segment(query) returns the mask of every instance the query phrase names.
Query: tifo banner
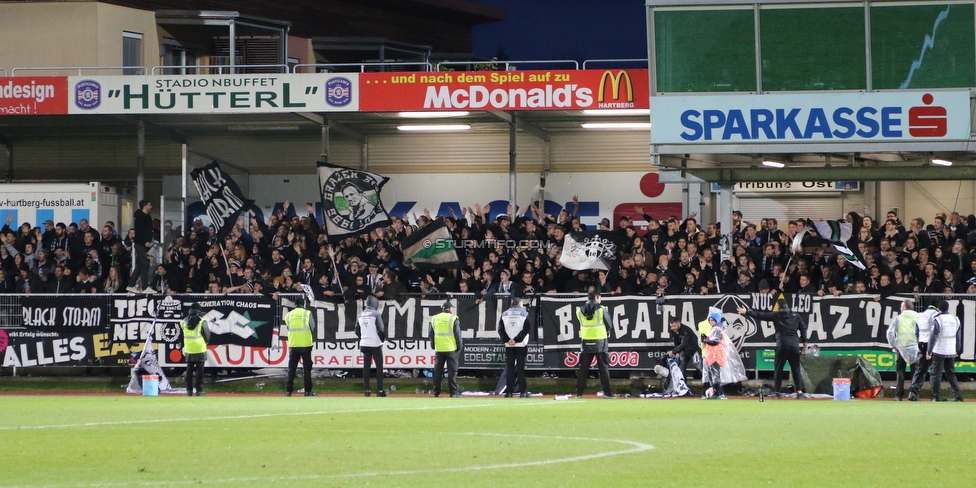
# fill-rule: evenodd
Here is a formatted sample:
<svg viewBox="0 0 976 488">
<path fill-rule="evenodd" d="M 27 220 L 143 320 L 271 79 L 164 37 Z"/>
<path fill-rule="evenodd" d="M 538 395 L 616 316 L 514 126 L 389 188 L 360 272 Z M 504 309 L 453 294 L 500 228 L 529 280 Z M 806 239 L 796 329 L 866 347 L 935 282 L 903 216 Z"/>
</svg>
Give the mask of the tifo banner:
<svg viewBox="0 0 976 488">
<path fill-rule="evenodd" d="M 104 330 L 105 318 L 108 314 L 106 309 L 107 301 L 103 298 L 94 300 L 90 297 L 36 294 L 20 295 L 24 327 L 34 330 L 41 330 L 65 332 L 100 332 Z"/>
<path fill-rule="evenodd" d="M 442 72 L 390 73 L 364 73 L 360 75 L 360 111 L 482 110 L 568 110 L 591 109 L 647 109 L 649 105 L 649 88 L 648 69 L 609 69 L 605 70 L 557 70 Z"/>
<path fill-rule="evenodd" d="M 359 106 L 359 73 L 325 74 L 272 74 L 121 76 L 70 76 L 67 81 L 73 102 L 67 105 L 67 114 L 174 114 L 197 113 L 265 113 L 357 111 Z"/>
<path fill-rule="evenodd" d="M 755 144 L 807 142 L 898 141 L 927 141 L 970 140 L 969 90 L 946 91 L 915 91 L 842 93 L 680 96 L 655 96 L 651 105 L 652 144 Z"/>
<path fill-rule="evenodd" d="M 42 331 L 36 330 L 8 330 L 7 334 L 9 343 L 6 348 L 0 348 L 0 366 L 5 367 L 70 366 L 108 366 L 129 365 L 132 353 L 142 352 L 143 344 L 131 346 L 124 343 L 111 343 L 107 333 Z"/>
<path fill-rule="evenodd" d="M 208 216 L 217 230 L 217 236 L 220 240 L 231 232 L 241 212 L 253 205 L 253 200 L 246 199 L 236 182 L 226 173 L 221 170 L 216 160 L 203 167 L 192 170 L 190 175 L 194 185 L 203 202 Z"/>
<path fill-rule="evenodd" d="M 198 303 L 203 308 L 203 316 L 211 332 L 210 345 L 223 345 L 230 344 L 260 347 L 269 347 L 272 343 L 276 305 L 272 299 L 259 295 L 228 295 L 218 297 L 168 296 L 164 299 L 154 296 L 114 298 L 111 308 L 110 324 L 113 342 L 140 344 L 146 340 L 150 331 L 154 330 L 157 341 L 182 346 L 182 333 L 179 323 L 185 316 L 186 312 L 193 303 Z M 155 330 L 151 327 L 155 319 Z"/>
<path fill-rule="evenodd" d="M 19 76 L 15 77 L 0 77 L 0 115 L 59 115 L 68 113 L 68 84 L 67 77 L 48 77 Z"/>
</svg>

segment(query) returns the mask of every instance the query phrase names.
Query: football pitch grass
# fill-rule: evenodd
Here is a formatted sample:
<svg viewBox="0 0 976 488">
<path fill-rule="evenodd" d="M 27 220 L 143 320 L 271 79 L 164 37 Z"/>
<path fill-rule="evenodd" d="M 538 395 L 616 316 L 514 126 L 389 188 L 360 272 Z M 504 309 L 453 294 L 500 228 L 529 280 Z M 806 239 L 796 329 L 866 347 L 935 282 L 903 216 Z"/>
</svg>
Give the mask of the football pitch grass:
<svg viewBox="0 0 976 488">
<path fill-rule="evenodd" d="M 82 396 L 7 396 L 0 397 L 0 486 L 177 486 L 181 485 L 258 486 L 734 486 L 929 486 L 949 483 L 966 485 L 976 472 L 976 449 L 972 448 L 976 425 L 976 403 L 786 400 L 731 399 L 726 401 L 583 398 L 556 402 L 552 396 L 519 400 L 493 397 L 437 398 L 414 396 L 369 397 L 325 396 L 310 398 L 261 395 L 192 397 Z"/>
</svg>

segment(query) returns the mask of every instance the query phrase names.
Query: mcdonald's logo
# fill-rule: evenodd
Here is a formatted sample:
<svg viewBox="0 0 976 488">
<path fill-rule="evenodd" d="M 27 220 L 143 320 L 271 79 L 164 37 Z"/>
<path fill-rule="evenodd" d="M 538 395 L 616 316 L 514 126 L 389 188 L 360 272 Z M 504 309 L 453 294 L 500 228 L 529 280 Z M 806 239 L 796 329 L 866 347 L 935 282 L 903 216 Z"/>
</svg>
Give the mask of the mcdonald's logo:
<svg viewBox="0 0 976 488">
<path fill-rule="evenodd" d="M 615 74 L 608 69 L 601 77 L 597 99 L 599 108 L 634 108 L 633 82 L 629 74 L 625 70 L 620 70 Z M 626 97 L 621 91 L 621 85 L 626 82 Z M 609 79 L 610 96 L 607 98 L 607 83 Z"/>
</svg>

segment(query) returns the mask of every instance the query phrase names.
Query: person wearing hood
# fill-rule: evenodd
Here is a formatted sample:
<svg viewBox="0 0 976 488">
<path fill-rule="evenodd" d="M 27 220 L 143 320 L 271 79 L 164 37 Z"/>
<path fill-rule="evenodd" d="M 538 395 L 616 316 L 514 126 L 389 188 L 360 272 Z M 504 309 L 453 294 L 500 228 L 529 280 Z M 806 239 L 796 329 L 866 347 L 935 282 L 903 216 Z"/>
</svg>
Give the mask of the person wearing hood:
<svg viewBox="0 0 976 488">
<path fill-rule="evenodd" d="M 461 398 L 456 381 L 457 369 L 459 354 L 463 347 L 463 342 L 458 317 L 452 313 L 454 307 L 451 301 L 447 299 L 442 306 L 443 311 L 431 318 L 431 327 L 432 331 L 431 338 L 436 357 L 433 374 L 433 396 L 437 398 L 440 394 L 444 368 L 446 363 L 448 371 L 448 384 L 451 398 Z"/>
<path fill-rule="evenodd" d="M 196 396 L 205 396 L 203 388 L 204 366 L 207 355 L 207 344 L 210 339 L 210 332 L 205 319 L 202 315 L 202 309 L 198 303 L 193 303 L 190 308 L 186 318 L 180 322 L 183 335 L 184 346 L 183 350 L 187 360 L 186 383 L 188 396 L 194 396 L 194 389 Z"/>
<path fill-rule="evenodd" d="M 708 320 L 711 326 L 709 333 L 703 341 L 704 346 L 703 357 L 703 383 L 707 382 L 710 386 L 705 392 L 704 399 L 725 399 L 724 390 L 724 385 L 743 381 L 746 379 L 744 367 L 738 352 L 725 331 L 728 324 L 722 317 L 721 310 L 710 306 Z"/>
<path fill-rule="evenodd" d="M 528 320 L 529 314 L 523 306 L 523 297 L 517 293 L 512 293 L 512 306 L 502 313 L 497 328 L 497 332 L 501 340 L 506 346 L 506 398 L 511 398 L 517 389 L 520 393 L 520 398 L 528 398 L 527 386 L 525 372 L 525 362 L 527 358 L 530 329 L 530 324 Z"/>
<path fill-rule="evenodd" d="M 949 304 L 945 299 L 939 301 L 938 308 L 939 314 L 934 317 L 926 358 L 931 363 L 931 373 L 930 378 L 932 389 L 931 402 L 946 401 L 941 394 L 941 378 L 944 371 L 954 396 L 954 401 L 959 402 L 964 401 L 954 373 L 954 363 L 956 359 L 962 352 L 962 330 L 959 319 L 954 315 L 949 313 Z"/>
<path fill-rule="evenodd" d="M 286 384 L 286 396 L 292 397 L 299 359 L 303 363 L 304 396 L 316 396 L 312 389 L 312 370 L 313 364 L 312 360 L 313 336 L 312 331 L 315 327 L 315 318 L 311 309 L 311 289 L 304 284 L 302 299 L 302 306 L 296 306 L 284 316 L 284 321 L 288 329 L 287 340 L 289 352 L 288 370 Z"/>
<path fill-rule="evenodd" d="M 803 379 L 800 373 L 800 357 L 807 346 L 807 323 L 804 317 L 789 307 L 784 297 L 780 296 L 773 311 L 761 311 L 738 307 L 737 312 L 754 318 L 774 322 L 776 344 L 774 364 L 774 381 L 772 398 L 779 398 L 784 366 L 788 362 L 792 372 L 797 398 L 809 398 L 804 391 Z M 803 342 L 803 348 L 800 347 L 800 338 Z"/>
<path fill-rule="evenodd" d="M 611 392 L 609 372 L 608 345 L 608 340 L 611 324 L 611 319 L 607 308 L 601 305 L 601 297 L 599 291 L 590 286 L 588 297 L 588 301 L 576 311 L 576 317 L 580 324 L 581 350 L 579 357 L 579 368 L 576 392 L 576 397 L 581 398 L 587 382 L 591 360 L 596 356 L 604 398 L 616 398 Z"/>
<path fill-rule="evenodd" d="M 916 319 L 916 330 L 920 355 L 917 363 L 912 365 L 913 374 L 908 397 L 909 401 L 920 401 L 919 393 L 924 383 L 926 375 L 929 373 L 931 363 L 928 357 L 930 349 L 929 345 L 933 329 L 933 324 L 935 317 L 939 315 L 940 311 L 935 303 L 931 303 L 923 312 L 919 313 Z"/>
<path fill-rule="evenodd" d="M 370 381 L 371 363 L 375 363 L 376 371 L 377 396 L 382 397 L 387 396 L 383 386 L 383 344 L 387 337 L 385 325 L 381 315 L 378 311 L 380 301 L 374 296 L 368 296 L 365 301 L 365 307 L 358 317 L 355 329 L 356 335 L 359 339 L 359 344 L 363 359 L 363 377 L 366 397 L 371 396 Z"/>
</svg>

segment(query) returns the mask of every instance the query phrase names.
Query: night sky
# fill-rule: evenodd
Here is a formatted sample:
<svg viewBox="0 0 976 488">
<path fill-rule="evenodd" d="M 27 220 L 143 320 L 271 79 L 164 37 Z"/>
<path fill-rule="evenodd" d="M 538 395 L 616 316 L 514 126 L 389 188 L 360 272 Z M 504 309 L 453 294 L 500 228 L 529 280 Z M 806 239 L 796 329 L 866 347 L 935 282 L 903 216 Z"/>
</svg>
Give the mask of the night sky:
<svg viewBox="0 0 976 488">
<path fill-rule="evenodd" d="M 626 59 L 647 57 L 645 0 L 474 0 L 478 3 L 504 8 L 509 13 L 506 21 L 476 26 L 473 32 L 473 51 L 477 56 L 488 59 L 496 55 L 501 47 L 509 60 L 570 59 L 580 61 L 588 59 Z"/>
</svg>

